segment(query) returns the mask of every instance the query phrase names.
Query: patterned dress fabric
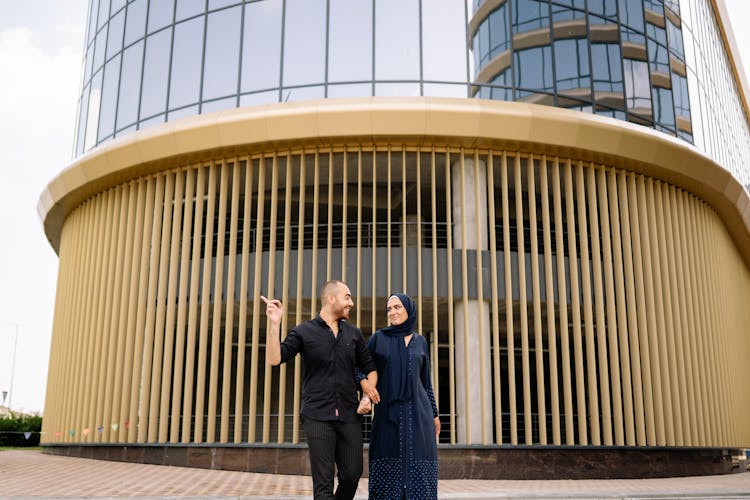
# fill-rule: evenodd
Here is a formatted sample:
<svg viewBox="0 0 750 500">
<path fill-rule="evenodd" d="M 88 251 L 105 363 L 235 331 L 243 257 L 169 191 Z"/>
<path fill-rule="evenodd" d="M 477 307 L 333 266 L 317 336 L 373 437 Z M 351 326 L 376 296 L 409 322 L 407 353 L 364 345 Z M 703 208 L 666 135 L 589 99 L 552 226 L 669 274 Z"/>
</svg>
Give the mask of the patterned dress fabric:
<svg viewBox="0 0 750 500">
<path fill-rule="evenodd" d="M 438 416 L 430 375 L 430 367 L 427 340 L 416 332 L 406 347 L 402 337 L 393 339 L 379 330 L 369 340 L 368 347 L 376 364 L 380 383 L 389 373 L 393 373 L 392 363 L 407 363 L 399 372 L 405 379 L 407 399 L 395 401 L 381 390 L 381 402 L 375 408 L 369 452 L 369 496 L 370 500 L 437 499 L 438 467 L 434 418 Z M 395 361 L 393 354 L 394 339 L 403 350 Z"/>
</svg>

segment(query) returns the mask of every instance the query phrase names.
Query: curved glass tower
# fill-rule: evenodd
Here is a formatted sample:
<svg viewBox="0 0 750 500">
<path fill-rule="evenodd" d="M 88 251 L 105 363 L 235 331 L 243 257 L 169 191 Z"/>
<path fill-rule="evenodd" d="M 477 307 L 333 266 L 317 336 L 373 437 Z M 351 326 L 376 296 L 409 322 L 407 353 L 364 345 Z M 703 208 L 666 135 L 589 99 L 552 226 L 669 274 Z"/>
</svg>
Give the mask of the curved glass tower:
<svg viewBox="0 0 750 500">
<path fill-rule="evenodd" d="M 750 445 L 745 421 L 750 398 L 735 376 L 747 364 L 750 287 L 750 155 L 750 111 L 721 2 L 640 0 L 259 0 L 253 1 L 91 0 L 74 161 L 51 181 L 38 203 L 47 238 L 61 257 L 42 445 L 52 452 L 183 465 L 308 473 L 299 418 L 300 364 L 274 368 L 264 365 L 266 321 L 259 295 L 279 297 L 286 305 L 283 330 L 316 314 L 320 284 L 335 277 L 349 283 L 356 306 L 351 318 L 367 336 L 386 323 L 384 299 L 394 290 L 411 294 L 419 308 L 418 330 L 428 339 L 442 428 L 440 455 L 442 477 L 639 477 L 732 472 L 732 456 Z"/>
</svg>

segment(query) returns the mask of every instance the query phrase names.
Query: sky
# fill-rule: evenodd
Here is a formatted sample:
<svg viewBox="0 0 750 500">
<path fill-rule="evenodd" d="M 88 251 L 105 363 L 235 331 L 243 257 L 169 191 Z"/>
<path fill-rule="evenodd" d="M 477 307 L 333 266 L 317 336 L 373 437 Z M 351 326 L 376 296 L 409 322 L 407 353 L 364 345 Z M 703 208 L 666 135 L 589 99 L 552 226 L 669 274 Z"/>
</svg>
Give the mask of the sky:
<svg viewBox="0 0 750 500">
<path fill-rule="evenodd" d="M 71 163 L 76 108 L 81 74 L 87 4 L 89 0 L 0 0 L 0 101 L 0 248 L 0 404 L 18 411 L 43 412 L 44 405 L 58 266 L 57 256 L 47 241 L 37 211 L 38 199 L 47 184 L 63 169 Z M 744 61 L 746 80 L 750 84 L 750 29 L 739 25 L 732 30 Z M 725 0 L 732 20 L 750 19 L 750 0 Z"/>
</svg>

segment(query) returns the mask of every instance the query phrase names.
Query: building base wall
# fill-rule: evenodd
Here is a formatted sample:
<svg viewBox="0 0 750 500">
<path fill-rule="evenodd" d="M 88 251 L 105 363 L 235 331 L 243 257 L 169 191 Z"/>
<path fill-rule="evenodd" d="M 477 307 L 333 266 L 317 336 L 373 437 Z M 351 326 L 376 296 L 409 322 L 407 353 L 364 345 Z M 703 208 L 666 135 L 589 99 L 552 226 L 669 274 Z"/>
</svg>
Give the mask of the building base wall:
<svg viewBox="0 0 750 500">
<path fill-rule="evenodd" d="M 745 471 L 749 465 L 741 450 L 726 448 L 665 448 L 605 447 L 557 447 L 553 449 L 529 446 L 512 447 L 452 446 L 439 448 L 440 479 L 507 479 L 511 480 L 558 479 L 633 479 L 731 474 Z M 43 452 L 56 455 L 105 460 L 262 473 L 310 475 L 307 447 L 303 445 L 168 445 L 164 444 L 142 445 L 44 445 Z M 365 448 L 365 478 L 367 475 L 367 448 Z"/>
</svg>

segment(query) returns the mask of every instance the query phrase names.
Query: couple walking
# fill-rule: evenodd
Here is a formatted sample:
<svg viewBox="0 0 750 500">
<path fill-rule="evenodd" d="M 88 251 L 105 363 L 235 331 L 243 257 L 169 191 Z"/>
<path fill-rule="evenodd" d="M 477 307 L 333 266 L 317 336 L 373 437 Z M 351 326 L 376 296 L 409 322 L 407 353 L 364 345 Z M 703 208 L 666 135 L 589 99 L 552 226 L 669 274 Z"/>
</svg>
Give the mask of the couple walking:
<svg viewBox="0 0 750 500">
<path fill-rule="evenodd" d="M 284 306 L 280 301 L 263 297 L 270 326 L 267 332 L 266 361 L 274 366 L 292 359 L 299 353 L 304 367 L 301 414 L 308 445 L 315 499 L 353 499 L 363 468 L 361 420 L 358 414 L 369 412 L 373 404 L 378 405 L 374 415 L 369 452 L 369 499 L 436 499 L 438 472 L 436 438 L 441 428 L 431 382 L 427 341 L 413 329 L 417 319 L 415 303 L 405 294 L 393 294 L 387 299 L 386 310 L 390 324 L 374 333 L 366 344 L 360 330 L 346 321 L 354 305 L 349 287 L 341 281 L 333 280 L 324 284 L 320 293 L 322 305 L 318 316 L 293 328 L 281 343 L 279 338 Z M 362 399 L 357 401 L 357 379 L 361 379 Z M 338 487 L 334 496 L 334 473 L 338 468 Z"/>
</svg>

